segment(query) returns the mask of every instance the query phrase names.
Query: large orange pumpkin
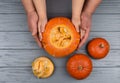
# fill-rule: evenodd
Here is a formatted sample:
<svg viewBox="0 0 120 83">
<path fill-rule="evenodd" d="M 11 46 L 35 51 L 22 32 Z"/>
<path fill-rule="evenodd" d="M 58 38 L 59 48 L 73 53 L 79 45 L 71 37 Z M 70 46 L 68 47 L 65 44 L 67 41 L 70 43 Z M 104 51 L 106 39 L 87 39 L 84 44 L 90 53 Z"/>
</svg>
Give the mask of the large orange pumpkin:
<svg viewBox="0 0 120 83">
<path fill-rule="evenodd" d="M 51 55 L 55 57 L 63 57 L 68 55 L 74 51 L 77 47 L 79 43 L 80 39 L 80 35 L 79 34 L 76 30 L 74 26 L 68 18 L 62 17 L 58 17 L 51 19 L 46 25 L 45 30 L 43 34 L 42 43 L 45 50 Z"/>
<path fill-rule="evenodd" d="M 93 58 L 98 59 L 104 58 L 108 53 L 110 48 L 110 46 L 108 42 L 103 38 L 95 38 L 93 39 L 89 42 L 88 47 L 87 49 L 89 53 Z"/>
<path fill-rule="evenodd" d="M 69 74 L 74 78 L 80 80 L 85 78 L 89 76 L 92 70 L 92 61 L 88 58 L 90 57 L 88 57 L 84 54 L 76 54 L 70 58 L 67 63 L 66 67 Z"/>
</svg>

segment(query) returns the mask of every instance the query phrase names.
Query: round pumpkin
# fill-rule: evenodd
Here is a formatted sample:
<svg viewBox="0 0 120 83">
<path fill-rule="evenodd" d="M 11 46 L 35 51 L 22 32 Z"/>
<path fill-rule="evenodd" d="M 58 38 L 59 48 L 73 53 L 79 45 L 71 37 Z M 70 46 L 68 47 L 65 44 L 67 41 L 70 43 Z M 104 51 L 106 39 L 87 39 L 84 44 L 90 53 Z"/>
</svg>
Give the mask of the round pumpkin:
<svg viewBox="0 0 120 83">
<path fill-rule="evenodd" d="M 69 74 L 74 78 L 79 80 L 84 79 L 89 76 L 92 70 L 92 63 L 91 59 L 84 54 L 76 54 L 70 58 L 67 62 L 67 63 L 66 67 Z"/>
<path fill-rule="evenodd" d="M 36 59 L 35 59 L 32 64 L 32 67 L 33 73 L 36 77 L 41 78 L 47 78 L 52 75 L 52 74 L 54 70 L 54 66 L 52 61 L 46 57 L 40 57 Z"/>
<path fill-rule="evenodd" d="M 93 39 L 89 42 L 89 43 L 87 48 L 88 52 L 93 58 L 98 59 L 104 58 L 108 53 L 110 48 L 110 46 L 108 42 L 106 42 L 108 41 L 103 38 L 95 38 Z"/>
<path fill-rule="evenodd" d="M 79 34 L 76 30 L 74 26 L 68 18 L 62 17 L 58 17 L 51 19 L 46 25 L 45 30 L 43 34 L 42 43 L 45 50 L 51 55 L 55 57 L 63 57 L 68 55 L 74 51 L 77 47 L 79 43 L 80 39 L 80 35 Z"/>
</svg>

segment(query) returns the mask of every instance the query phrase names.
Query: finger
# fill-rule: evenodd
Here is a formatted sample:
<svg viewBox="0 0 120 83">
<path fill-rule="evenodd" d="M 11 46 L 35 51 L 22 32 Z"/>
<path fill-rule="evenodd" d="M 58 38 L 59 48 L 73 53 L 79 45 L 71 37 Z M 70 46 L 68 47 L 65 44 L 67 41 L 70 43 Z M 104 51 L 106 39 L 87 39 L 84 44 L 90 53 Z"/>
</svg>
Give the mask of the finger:
<svg viewBox="0 0 120 83">
<path fill-rule="evenodd" d="M 37 29 L 32 29 L 32 36 L 35 36 L 37 33 Z"/>
<path fill-rule="evenodd" d="M 32 32 L 32 28 L 33 26 L 32 21 L 31 23 L 28 19 L 28 27 L 30 31 L 31 32 Z"/>
<path fill-rule="evenodd" d="M 86 27 L 87 24 L 83 22 L 85 21 L 82 21 L 81 26 L 83 27 L 80 27 L 84 30 L 87 30 L 87 25 Z"/>
<path fill-rule="evenodd" d="M 41 25 L 38 26 L 38 30 L 39 34 L 38 32 L 39 38 L 40 42 L 42 39 L 42 34 L 41 29 Z"/>
<path fill-rule="evenodd" d="M 27 22 L 29 30 L 32 32 L 31 25 L 31 20 L 30 22 L 28 15 L 27 17 Z"/>
<path fill-rule="evenodd" d="M 85 31 L 87 30 L 86 26 L 80 28 Z"/>
<path fill-rule="evenodd" d="M 80 29 L 80 33 L 81 39 L 80 37 L 81 41 L 84 37 L 86 32 L 87 31 L 81 28 Z"/>
<path fill-rule="evenodd" d="M 32 22 L 31 23 L 31 27 L 32 35 L 39 46 L 40 47 L 42 47 L 41 42 L 40 42 L 38 37 L 37 34 L 37 24 Z"/>
<path fill-rule="evenodd" d="M 80 32 L 80 26 L 76 25 L 75 24 L 76 31 L 79 32 Z"/>
<path fill-rule="evenodd" d="M 37 24 L 32 22 L 30 24 L 32 25 L 30 26 L 31 28 L 30 27 L 32 34 L 32 36 L 35 36 L 37 33 Z"/>
<path fill-rule="evenodd" d="M 30 31 L 31 33 L 32 31 L 32 26 L 29 22 L 28 25 L 28 27 Z"/>
<path fill-rule="evenodd" d="M 41 25 L 41 32 L 44 32 L 45 28 L 46 23 L 45 25 L 45 23 Z"/>
<path fill-rule="evenodd" d="M 39 37 L 37 35 L 37 34 L 33 36 L 35 40 L 39 46 L 40 47 L 42 47 L 42 45 L 40 41 L 39 42 Z"/>
<path fill-rule="evenodd" d="M 42 32 L 39 33 L 40 41 L 42 41 Z"/>
<path fill-rule="evenodd" d="M 85 42 L 88 38 L 89 34 L 89 30 L 87 30 L 84 37 L 81 41 L 79 47 L 78 45 L 78 49 L 81 48 L 81 47 Z"/>
<path fill-rule="evenodd" d="M 41 27 L 42 31 L 43 32 L 44 32 L 46 24 L 47 24 L 47 19 L 45 19 Z"/>
</svg>

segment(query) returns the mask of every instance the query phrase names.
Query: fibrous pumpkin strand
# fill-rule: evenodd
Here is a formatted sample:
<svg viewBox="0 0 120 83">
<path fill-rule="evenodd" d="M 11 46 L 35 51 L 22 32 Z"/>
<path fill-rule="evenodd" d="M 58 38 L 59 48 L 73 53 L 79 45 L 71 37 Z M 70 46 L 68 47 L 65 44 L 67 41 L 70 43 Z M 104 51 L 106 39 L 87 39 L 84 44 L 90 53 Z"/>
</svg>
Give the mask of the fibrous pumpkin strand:
<svg viewBox="0 0 120 83">
<path fill-rule="evenodd" d="M 53 31 L 55 32 L 51 33 L 53 34 L 53 39 L 52 40 L 54 44 L 60 47 L 63 47 L 70 43 L 71 37 L 70 33 L 69 32 L 66 28 L 67 27 L 58 27 L 53 29 L 57 29 Z"/>
<path fill-rule="evenodd" d="M 32 63 L 32 67 L 34 75 L 39 78 L 44 78 L 49 77 L 52 73 L 54 69 L 54 65 L 53 64 L 48 58 L 44 57 L 41 57 L 37 59 Z"/>
</svg>

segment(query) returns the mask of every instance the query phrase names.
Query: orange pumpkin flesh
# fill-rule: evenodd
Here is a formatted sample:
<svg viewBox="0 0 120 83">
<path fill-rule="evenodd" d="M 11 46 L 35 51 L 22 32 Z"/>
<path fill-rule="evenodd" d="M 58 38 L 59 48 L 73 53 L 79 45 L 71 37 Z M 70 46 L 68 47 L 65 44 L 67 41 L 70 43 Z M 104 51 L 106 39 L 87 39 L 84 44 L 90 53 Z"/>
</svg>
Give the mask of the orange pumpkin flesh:
<svg viewBox="0 0 120 83">
<path fill-rule="evenodd" d="M 88 46 L 87 50 L 88 48 L 88 52 L 93 58 L 98 59 L 104 58 L 108 53 L 110 48 L 110 46 L 108 42 L 103 38 L 95 38 L 89 42 Z"/>
<path fill-rule="evenodd" d="M 82 54 L 76 54 L 70 58 L 67 63 L 66 67 L 69 74 L 74 78 L 80 80 L 85 78 L 88 77 L 92 70 L 92 62 L 86 55 Z"/>
<path fill-rule="evenodd" d="M 66 56 L 71 53 L 76 49 L 78 45 L 80 40 L 80 36 L 78 32 L 77 33 L 73 24 L 72 24 L 70 20 L 64 17 L 58 17 L 51 19 L 47 24 L 44 32 L 43 35 L 42 43 L 45 50 L 51 55 L 55 57 L 62 57 Z"/>
<path fill-rule="evenodd" d="M 45 57 L 41 56 L 43 57 L 36 58 L 32 63 L 32 67 L 33 73 L 36 77 L 41 78 L 47 78 L 51 76 L 54 70 L 54 64 L 53 63 L 49 58 Z"/>
</svg>

